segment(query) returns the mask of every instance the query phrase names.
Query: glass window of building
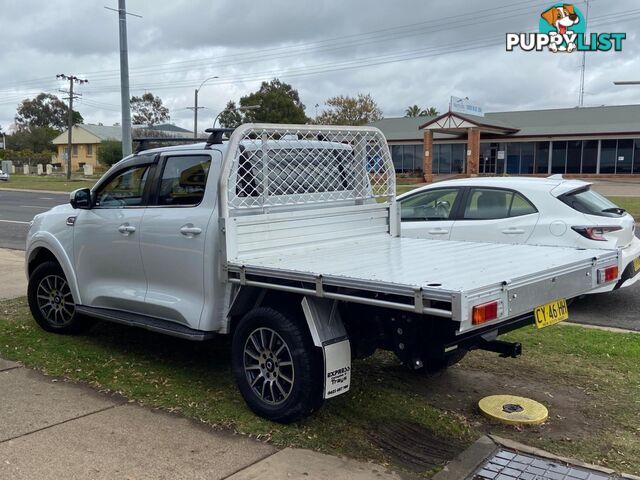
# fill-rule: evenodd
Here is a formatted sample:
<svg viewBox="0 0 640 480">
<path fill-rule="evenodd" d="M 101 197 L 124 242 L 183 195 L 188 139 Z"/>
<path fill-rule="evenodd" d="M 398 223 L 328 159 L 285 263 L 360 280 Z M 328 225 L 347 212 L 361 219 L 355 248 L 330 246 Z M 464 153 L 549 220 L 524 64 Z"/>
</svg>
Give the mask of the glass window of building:
<svg viewBox="0 0 640 480">
<path fill-rule="evenodd" d="M 630 139 L 620 139 L 617 144 L 616 165 L 616 173 L 621 174 L 629 174 L 632 172 L 634 141 Z"/>
<path fill-rule="evenodd" d="M 450 144 L 441 144 L 440 148 L 438 173 L 442 174 L 446 174 L 451 173 L 451 169 L 452 157 L 451 149 L 452 145 Z"/>
<path fill-rule="evenodd" d="M 553 141 L 552 154 L 551 174 L 561 174 L 565 173 L 566 164 L 567 142 L 565 141 Z"/>
<path fill-rule="evenodd" d="M 516 142 L 512 143 L 506 144 L 504 146 L 506 149 L 506 174 L 518 174 L 520 171 L 520 164 L 521 144 Z"/>
<path fill-rule="evenodd" d="M 582 169 L 581 173 L 590 173 L 595 174 L 597 171 L 598 143 L 598 140 L 583 140 L 582 165 Z"/>
<path fill-rule="evenodd" d="M 451 173 L 464 173 L 465 158 L 466 144 L 452 144 L 452 164 Z"/>
<path fill-rule="evenodd" d="M 533 174 L 534 172 L 535 143 L 531 142 L 524 142 L 520 144 L 521 146 L 520 173 L 521 174 Z"/>
<path fill-rule="evenodd" d="M 535 163 L 535 172 L 540 174 L 544 174 L 548 172 L 549 152 L 549 142 L 548 141 L 544 142 L 536 142 Z"/>
<path fill-rule="evenodd" d="M 616 159 L 616 154 L 617 140 L 601 140 L 600 167 L 600 173 L 615 173 Z"/>
<path fill-rule="evenodd" d="M 640 139 L 636 139 L 635 141 L 634 154 L 633 173 L 636 174 L 636 173 L 640 173 Z"/>
<path fill-rule="evenodd" d="M 581 173 L 582 141 L 567 141 L 567 146 L 566 173 Z"/>
<path fill-rule="evenodd" d="M 401 172 L 402 170 L 402 146 L 400 145 L 392 145 L 391 148 L 391 154 L 394 167 L 395 171 L 397 172 Z"/>
</svg>

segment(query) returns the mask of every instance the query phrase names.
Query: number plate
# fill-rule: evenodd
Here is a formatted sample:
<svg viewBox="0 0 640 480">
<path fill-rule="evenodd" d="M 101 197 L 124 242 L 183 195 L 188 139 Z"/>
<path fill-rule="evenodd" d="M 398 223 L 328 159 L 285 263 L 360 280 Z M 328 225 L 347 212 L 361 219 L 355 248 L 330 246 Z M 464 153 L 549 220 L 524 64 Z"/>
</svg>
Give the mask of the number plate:
<svg viewBox="0 0 640 480">
<path fill-rule="evenodd" d="M 633 259 L 633 267 L 635 272 L 636 272 L 640 271 L 640 257 Z"/>
<path fill-rule="evenodd" d="M 567 305 L 565 299 L 559 299 L 535 308 L 534 312 L 536 325 L 540 329 L 557 323 L 569 318 Z"/>
</svg>

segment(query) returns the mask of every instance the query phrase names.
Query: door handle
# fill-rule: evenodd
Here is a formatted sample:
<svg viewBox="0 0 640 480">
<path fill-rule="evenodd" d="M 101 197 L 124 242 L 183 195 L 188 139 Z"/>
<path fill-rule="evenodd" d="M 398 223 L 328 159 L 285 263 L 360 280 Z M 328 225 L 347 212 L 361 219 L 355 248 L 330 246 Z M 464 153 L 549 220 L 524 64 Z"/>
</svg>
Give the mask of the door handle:
<svg viewBox="0 0 640 480">
<path fill-rule="evenodd" d="M 196 235 L 198 235 L 203 231 L 198 227 L 196 227 L 191 224 L 183 225 L 180 229 L 180 233 L 188 237 L 192 237 Z"/>
<path fill-rule="evenodd" d="M 126 223 L 119 226 L 118 229 L 119 232 L 126 236 L 136 231 L 135 227 L 127 223 Z"/>
<path fill-rule="evenodd" d="M 449 233 L 449 230 L 447 229 L 431 229 L 433 230 L 428 230 L 429 235 L 430 234 L 437 235 L 444 235 Z"/>
<path fill-rule="evenodd" d="M 502 233 L 505 234 L 509 235 L 520 234 L 524 234 L 525 232 L 523 229 L 511 228 L 507 229 L 502 230 Z"/>
</svg>

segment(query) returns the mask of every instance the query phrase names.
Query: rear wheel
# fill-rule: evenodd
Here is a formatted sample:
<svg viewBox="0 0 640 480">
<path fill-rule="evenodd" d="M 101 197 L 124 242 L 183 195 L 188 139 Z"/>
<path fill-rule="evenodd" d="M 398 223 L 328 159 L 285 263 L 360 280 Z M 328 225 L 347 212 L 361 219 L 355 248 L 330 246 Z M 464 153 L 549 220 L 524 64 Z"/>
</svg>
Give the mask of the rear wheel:
<svg viewBox="0 0 640 480">
<path fill-rule="evenodd" d="M 251 311 L 242 318 L 234 332 L 232 351 L 234 375 L 241 393 L 250 408 L 257 414 L 275 422 L 288 423 L 304 418 L 319 408 L 323 402 L 322 393 L 323 381 L 321 351 L 314 346 L 306 329 L 274 309 L 262 307 Z"/>
<path fill-rule="evenodd" d="M 58 333 L 76 333 L 88 328 L 91 324 L 85 317 L 81 317 L 76 311 L 75 304 L 68 282 L 60 266 L 56 262 L 49 261 L 37 266 L 30 276 L 28 286 L 28 301 L 31 312 L 38 325 L 46 331 Z"/>
</svg>

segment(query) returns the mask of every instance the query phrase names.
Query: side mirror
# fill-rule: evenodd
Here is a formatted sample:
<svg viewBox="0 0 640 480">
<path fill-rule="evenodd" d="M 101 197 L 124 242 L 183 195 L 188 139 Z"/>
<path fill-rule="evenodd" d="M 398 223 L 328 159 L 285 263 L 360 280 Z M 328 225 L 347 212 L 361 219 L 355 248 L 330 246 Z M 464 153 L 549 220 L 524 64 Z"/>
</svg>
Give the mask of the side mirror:
<svg viewBox="0 0 640 480">
<path fill-rule="evenodd" d="M 70 202 L 69 202 L 74 209 L 91 209 L 92 205 L 91 198 L 91 190 L 88 188 L 82 188 L 71 192 L 70 197 Z"/>
</svg>

